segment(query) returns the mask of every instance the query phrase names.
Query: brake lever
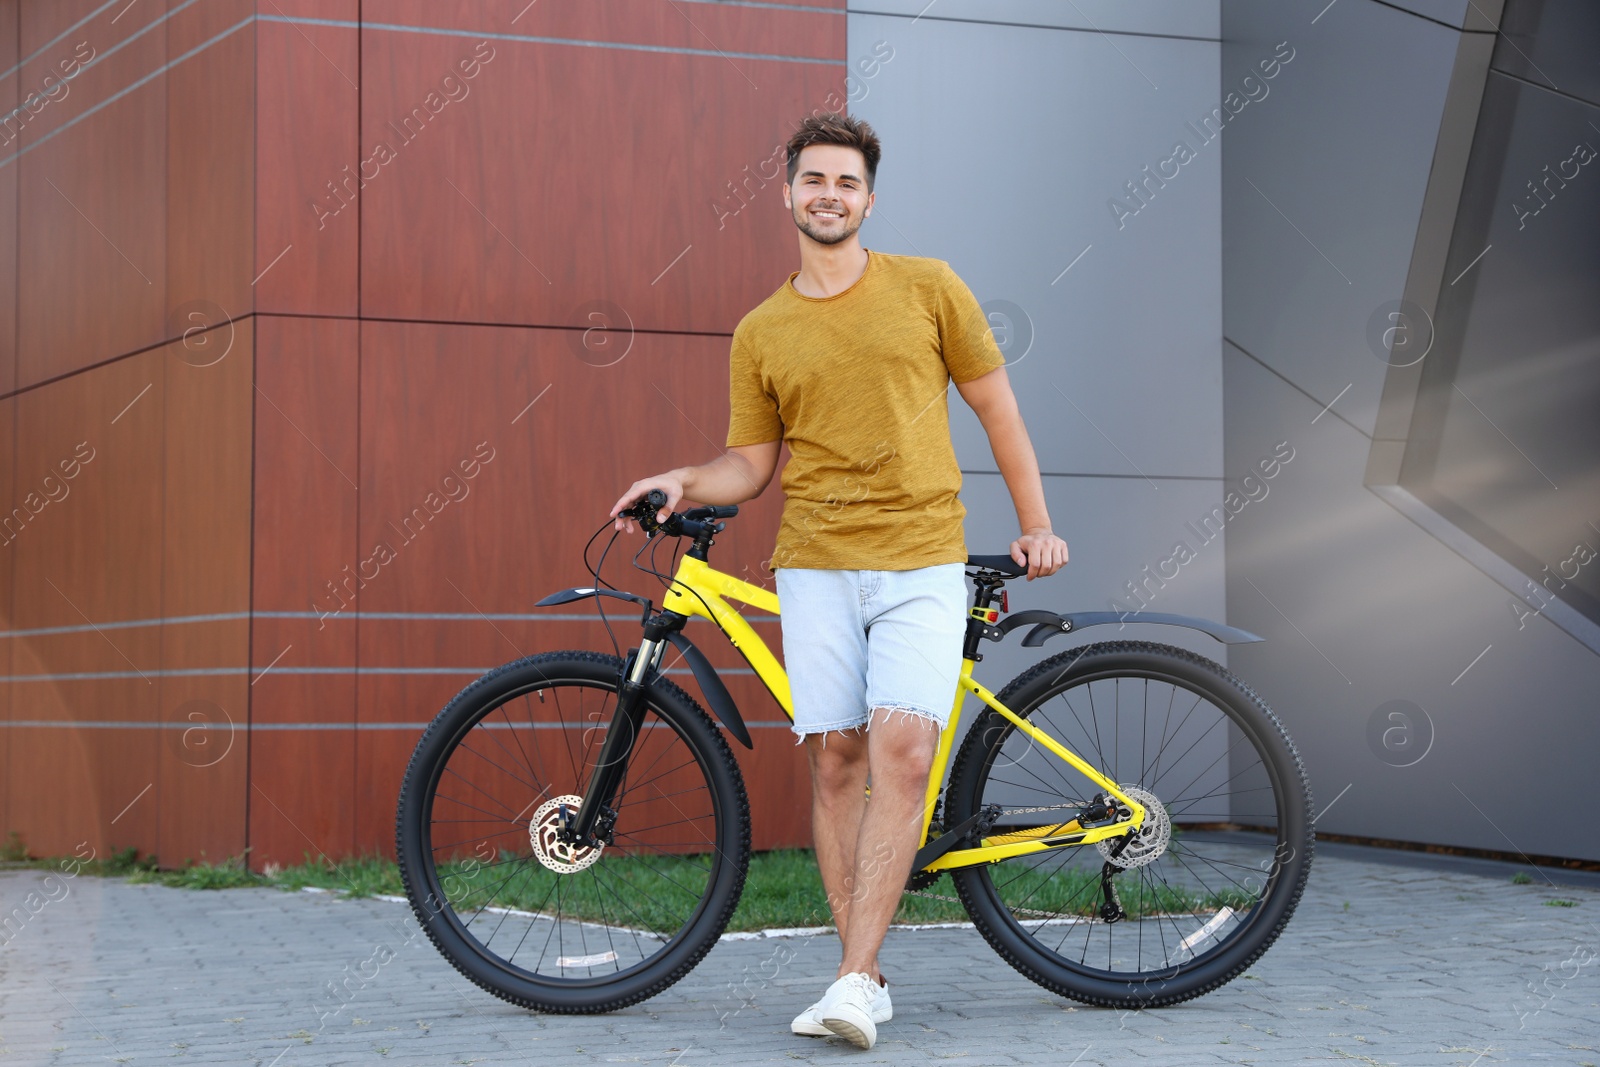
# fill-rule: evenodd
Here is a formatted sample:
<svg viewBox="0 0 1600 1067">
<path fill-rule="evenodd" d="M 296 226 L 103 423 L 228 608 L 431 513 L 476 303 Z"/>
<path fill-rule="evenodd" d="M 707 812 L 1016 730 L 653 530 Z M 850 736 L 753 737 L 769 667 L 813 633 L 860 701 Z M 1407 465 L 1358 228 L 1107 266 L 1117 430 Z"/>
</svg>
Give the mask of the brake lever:
<svg viewBox="0 0 1600 1067">
<path fill-rule="evenodd" d="M 658 490 L 653 490 L 626 512 L 644 527 L 647 535 L 653 536 L 657 532 L 664 532 L 670 536 L 698 536 L 703 528 L 708 527 L 715 533 L 722 533 L 726 524 L 718 520 L 735 516 L 739 510 L 737 505 L 719 505 L 695 507 L 683 513 L 672 512 L 666 521 L 656 521 L 655 514 L 665 505 L 666 496 Z"/>
<path fill-rule="evenodd" d="M 679 516 L 673 512 L 665 522 L 658 521 L 655 516 L 661 508 L 665 506 L 668 497 L 659 489 L 651 491 L 624 512 L 638 522 L 648 536 L 653 537 L 658 530 L 668 526 Z M 668 527 L 668 534 L 674 532 Z"/>
</svg>

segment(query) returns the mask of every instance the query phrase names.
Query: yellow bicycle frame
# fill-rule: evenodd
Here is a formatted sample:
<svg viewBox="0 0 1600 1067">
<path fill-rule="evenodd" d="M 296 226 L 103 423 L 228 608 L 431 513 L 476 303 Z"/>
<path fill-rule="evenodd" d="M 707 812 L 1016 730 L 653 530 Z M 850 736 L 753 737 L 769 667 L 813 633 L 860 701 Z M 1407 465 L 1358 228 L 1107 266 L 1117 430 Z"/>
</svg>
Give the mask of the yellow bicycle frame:
<svg viewBox="0 0 1600 1067">
<path fill-rule="evenodd" d="M 1006 719 L 1033 742 L 1071 766 L 1133 813 L 1131 819 L 1105 826 L 1082 828 L 1077 821 L 1002 831 L 983 838 L 979 846 L 952 850 L 925 866 L 930 871 L 968 867 L 1062 847 L 1094 843 L 1137 830 L 1145 820 L 1145 809 L 1087 762 L 1033 724 L 1014 713 L 971 676 L 975 660 L 964 657 L 950 717 L 941 733 L 928 782 L 919 846 L 927 843 L 932 815 L 954 743 L 963 702 L 969 693 Z M 748 622 L 728 602 L 729 598 L 775 615 L 780 614 L 777 594 L 716 570 L 701 560 L 685 555 L 663 600 L 663 609 L 712 621 L 742 654 L 787 715 L 793 720 L 792 694 L 784 668 Z"/>
</svg>

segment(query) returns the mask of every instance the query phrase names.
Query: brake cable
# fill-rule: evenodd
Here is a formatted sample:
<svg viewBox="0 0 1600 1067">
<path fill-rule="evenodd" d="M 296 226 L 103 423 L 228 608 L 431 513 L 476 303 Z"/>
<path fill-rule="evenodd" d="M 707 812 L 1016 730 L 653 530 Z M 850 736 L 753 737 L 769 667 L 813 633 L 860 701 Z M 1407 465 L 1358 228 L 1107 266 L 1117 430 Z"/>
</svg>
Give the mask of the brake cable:
<svg viewBox="0 0 1600 1067">
<path fill-rule="evenodd" d="M 586 569 L 597 584 L 615 590 L 615 586 L 603 579 L 600 574 L 606 557 L 621 531 L 613 530 L 612 536 L 601 553 L 598 563 L 592 567 L 588 560 L 589 549 L 600 534 L 613 520 L 609 518 L 595 532 L 586 544 L 583 553 L 583 559 Z M 621 659 L 620 645 L 610 625 L 603 608 L 604 597 L 597 596 L 594 598 L 600 618 L 613 645 L 614 653 Z"/>
<path fill-rule="evenodd" d="M 706 609 L 708 619 L 714 619 L 715 617 L 708 602 L 693 587 L 677 581 L 674 575 L 668 575 L 655 570 L 653 558 L 654 550 L 652 546 L 651 562 L 649 566 L 644 566 L 639 563 L 639 557 L 648 546 L 642 546 L 634 555 L 632 563 L 634 567 L 642 572 L 655 576 L 668 591 L 677 588 L 693 593 Z M 681 541 L 684 535 L 675 535 L 679 543 L 674 551 L 674 571 L 675 573 L 677 555 L 681 548 Z M 650 547 L 658 540 L 656 534 L 648 534 Z M 675 536 L 668 534 L 664 536 Z"/>
</svg>

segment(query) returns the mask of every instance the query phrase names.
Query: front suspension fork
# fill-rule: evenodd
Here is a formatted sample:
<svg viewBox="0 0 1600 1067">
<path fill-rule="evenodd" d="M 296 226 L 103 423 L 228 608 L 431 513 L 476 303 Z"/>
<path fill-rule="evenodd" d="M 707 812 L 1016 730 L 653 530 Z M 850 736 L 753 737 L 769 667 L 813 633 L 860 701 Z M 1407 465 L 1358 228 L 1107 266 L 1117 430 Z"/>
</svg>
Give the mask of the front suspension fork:
<svg viewBox="0 0 1600 1067">
<path fill-rule="evenodd" d="M 596 764 L 578 810 L 557 833 L 562 840 L 581 847 L 596 847 L 595 827 L 601 816 L 609 807 L 625 773 L 630 755 L 645 717 L 645 692 L 666 645 L 664 636 L 653 637 L 647 634 L 638 649 L 632 650 L 623 670 L 617 709 L 601 745 Z"/>
</svg>

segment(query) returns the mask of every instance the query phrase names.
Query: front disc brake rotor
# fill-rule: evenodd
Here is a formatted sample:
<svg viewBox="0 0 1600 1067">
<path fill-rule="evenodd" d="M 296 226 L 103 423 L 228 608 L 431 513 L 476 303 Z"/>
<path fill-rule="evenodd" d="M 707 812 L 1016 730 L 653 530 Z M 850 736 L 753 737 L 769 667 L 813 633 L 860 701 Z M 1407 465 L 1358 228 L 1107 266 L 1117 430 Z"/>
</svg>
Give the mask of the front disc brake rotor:
<svg viewBox="0 0 1600 1067">
<path fill-rule="evenodd" d="M 547 801 L 536 810 L 530 823 L 530 841 L 536 857 L 544 867 L 561 874 L 572 874 L 587 868 L 599 859 L 604 847 L 603 843 L 590 847 L 578 847 L 560 839 L 559 832 L 582 804 L 582 797 L 574 795 L 563 795 Z"/>
</svg>

